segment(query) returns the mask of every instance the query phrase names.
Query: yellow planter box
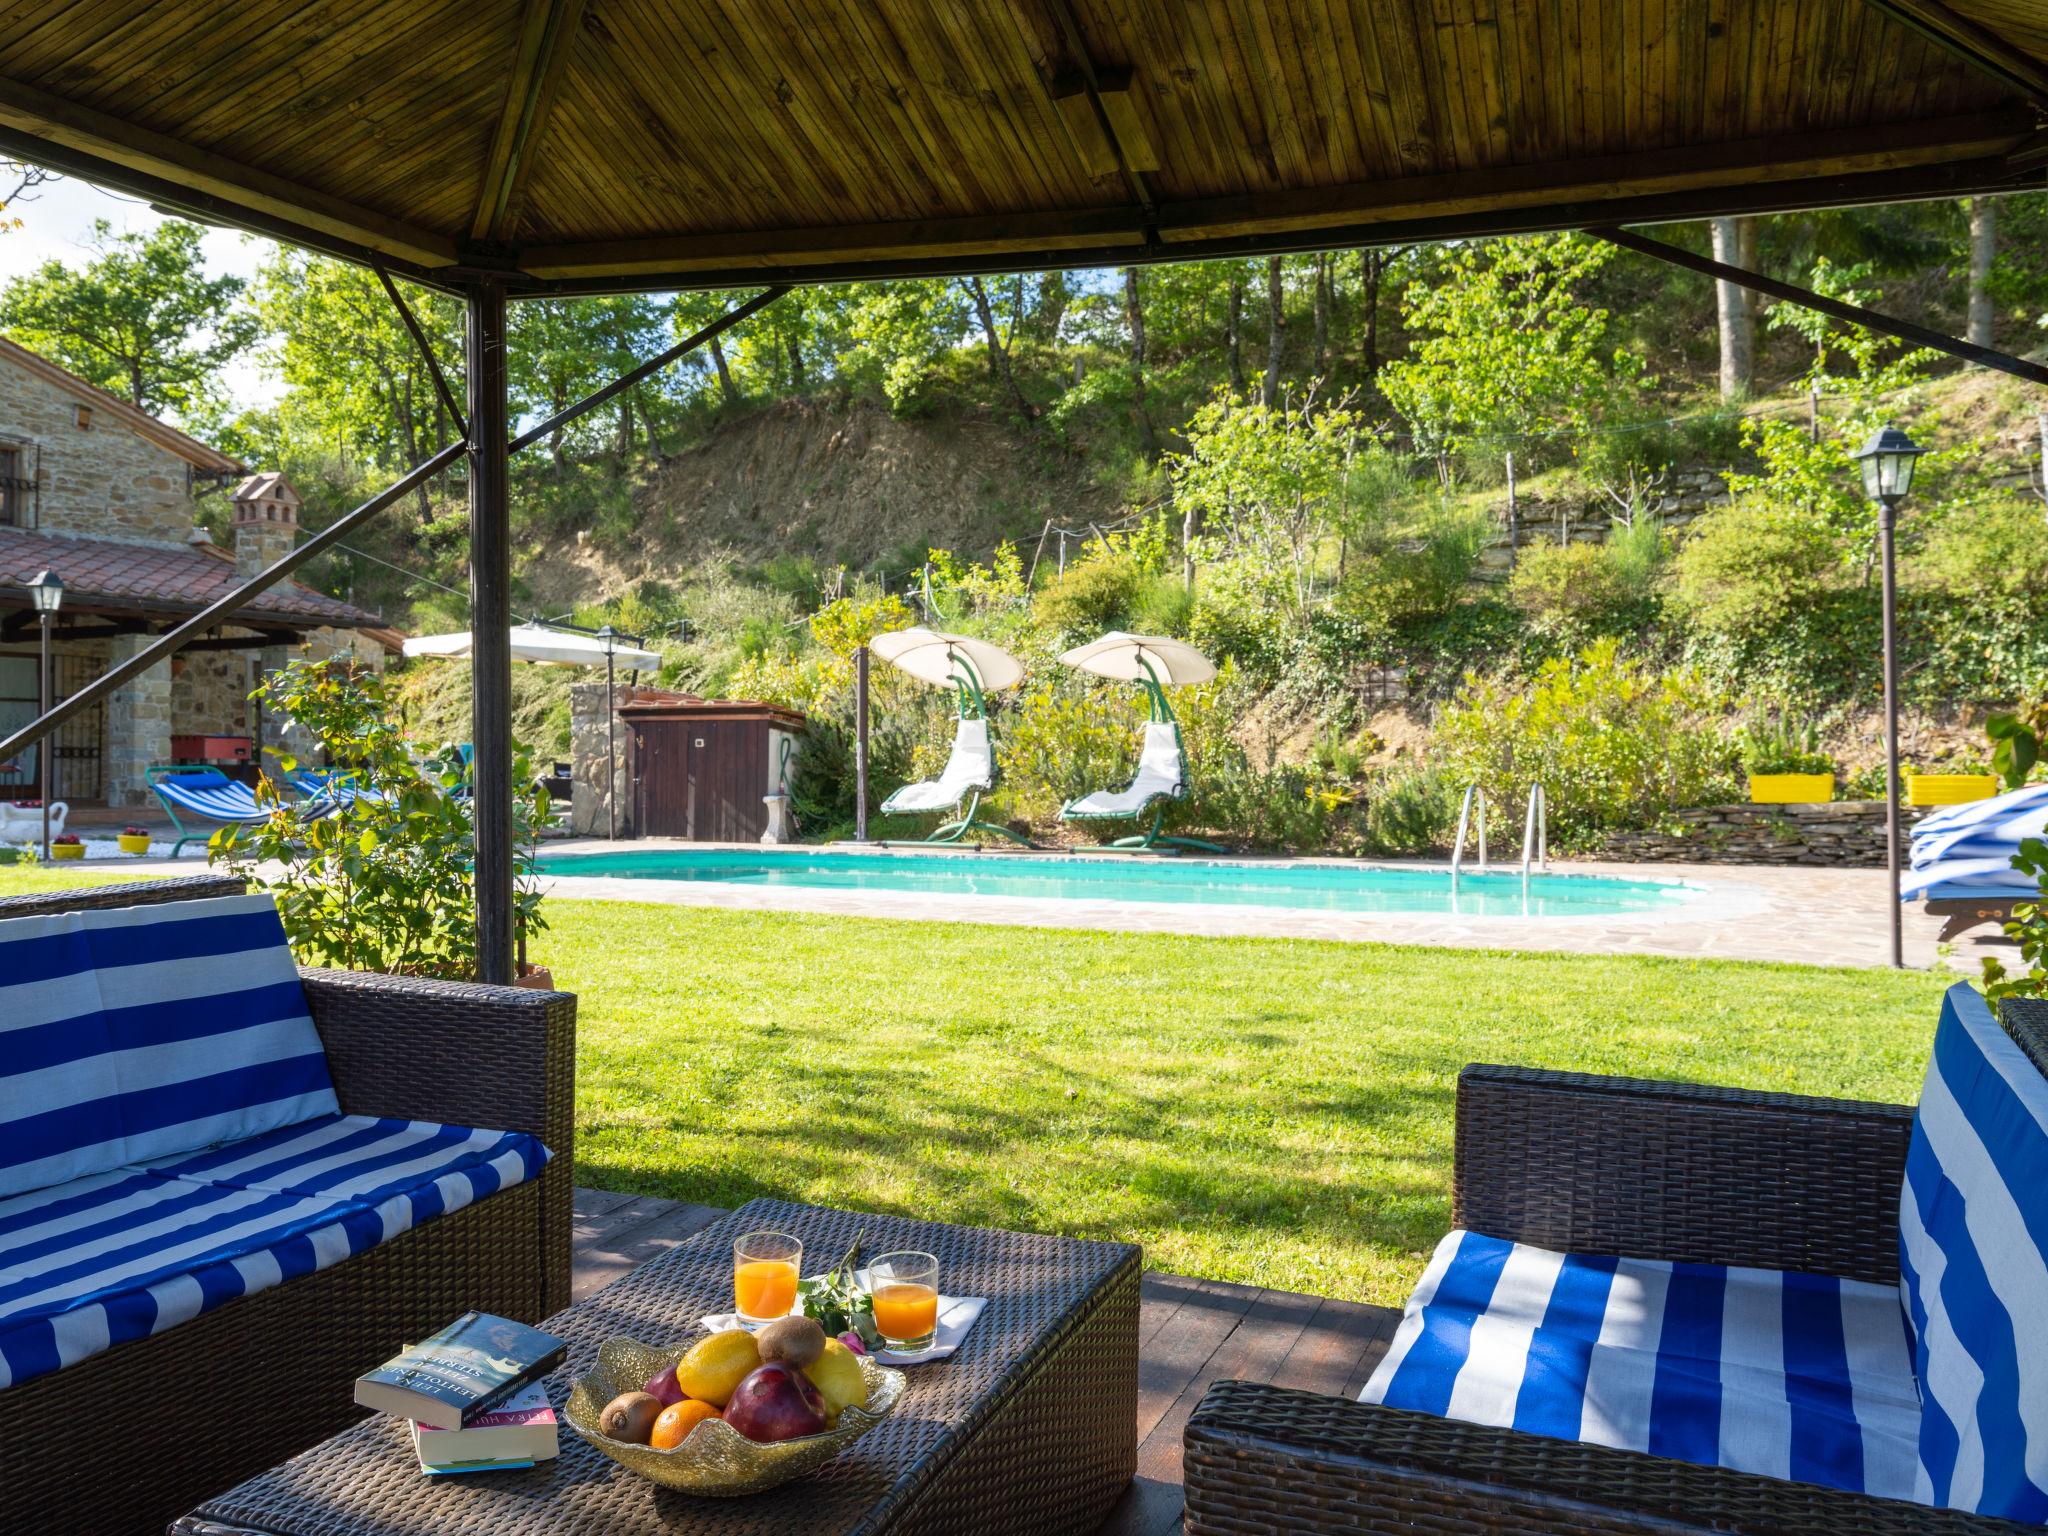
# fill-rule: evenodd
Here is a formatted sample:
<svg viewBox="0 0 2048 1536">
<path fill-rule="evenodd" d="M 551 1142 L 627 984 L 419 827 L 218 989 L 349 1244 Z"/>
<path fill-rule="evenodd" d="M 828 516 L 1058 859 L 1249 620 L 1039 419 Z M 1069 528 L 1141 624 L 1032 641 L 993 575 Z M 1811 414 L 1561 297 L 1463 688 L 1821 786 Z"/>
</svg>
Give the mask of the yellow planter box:
<svg viewBox="0 0 2048 1536">
<path fill-rule="evenodd" d="M 50 850 L 52 858 L 56 860 L 76 860 L 83 859 L 86 851 L 83 843 L 69 844 L 53 843 Z"/>
<path fill-rule="evenodd" d="M 1826 803 L 1834 800 L 1835 780 L 1833 774 L 1759 774 L 1748 777 L 1751 803 L 1768 804 Z"/>
<path fill-rule="evenodd" d="M 150 851 L 151 839 L 147 834 L 136 836 L 121 833 L 117 839 L 121 852 L 132 855 L 145 855 Z"/>
<path fill-rule="evenodd" d="M 2000 779 L 1989 775 L 1939 774 L 1907 775 L 1908 804 L 1917 807 L 1946 806 L 1991 798 L 1999 791 Z"/>
</svg>

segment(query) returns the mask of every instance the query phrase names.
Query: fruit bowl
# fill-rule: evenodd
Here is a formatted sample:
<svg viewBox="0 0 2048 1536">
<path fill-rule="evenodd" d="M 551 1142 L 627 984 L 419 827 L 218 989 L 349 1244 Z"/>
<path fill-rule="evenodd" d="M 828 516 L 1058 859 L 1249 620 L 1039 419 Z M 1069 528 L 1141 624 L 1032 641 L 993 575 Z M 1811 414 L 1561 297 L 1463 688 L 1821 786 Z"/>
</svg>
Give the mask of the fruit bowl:
<svg viewBox="0 0 2048 1536">
<path fill-rule="evenodd" d="M 758 1493 L 815 1471 L 878 1424 L 900 1402 L 906 1382 L 902 1373 L 861 1356 L 861 1369 L 870 1391 L 867 1408 L 844 1408 L 836 1426 L 822 1433 L 776 1442 L 751 1441 L 721 1419 L 706 1420 L 673 1449 L 662 1450 L 605 1436 L 597 1427 L 603 1407 L 619 1394 L 639 1389 L 649 1378 L 674 1365 L 684 1352 L 682 1348 L 656 1348 L 626 1338 L 603 1342 L 594 1370 L 573 1382 L 564 1415 L 573 1429 L 588 1443 L 625 1468 L 669 1489 L 710 1497 L 736 1497 Z"/>
</svg>

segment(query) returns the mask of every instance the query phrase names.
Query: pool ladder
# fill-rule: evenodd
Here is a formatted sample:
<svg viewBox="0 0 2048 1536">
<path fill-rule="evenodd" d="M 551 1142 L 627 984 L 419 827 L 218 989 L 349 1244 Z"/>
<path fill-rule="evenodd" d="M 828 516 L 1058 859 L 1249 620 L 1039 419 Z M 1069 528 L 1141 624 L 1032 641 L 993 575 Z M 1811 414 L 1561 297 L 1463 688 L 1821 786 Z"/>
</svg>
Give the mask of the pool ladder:
<svg viewBox="0 0 2048 1536">
<path fill-rule="evenodd" d="M 1462 868 L 1468 831 L 1474 830 L 1473 815 L 1476 803 L 1477 871 L 1484 876 L 1489 870 L 1487 831 L 1488 800 L 1484 788 L 1472 783 L 1464 791 L 1450 871 L 1455 876 Z M 1547 871 L 1547 797 L 1541 783 L 1531 786 L 1525 821 L 1525 832 L 1519 871 L 1526 878 L 1534 867 L 1539 871 Z"/>
</svg>

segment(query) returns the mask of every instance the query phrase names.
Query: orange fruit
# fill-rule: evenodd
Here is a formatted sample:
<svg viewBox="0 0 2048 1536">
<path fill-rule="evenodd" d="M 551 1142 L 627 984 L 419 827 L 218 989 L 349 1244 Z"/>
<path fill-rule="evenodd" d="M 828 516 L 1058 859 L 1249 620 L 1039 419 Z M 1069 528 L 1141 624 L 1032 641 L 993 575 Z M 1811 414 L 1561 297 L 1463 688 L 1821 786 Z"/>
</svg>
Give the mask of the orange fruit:
<svg viewBox="0 0 2048 1536">
<path fill-rule="evenodd" d="M 741 1329 L 729 1329 L 701 1339 L 685 1353 L 676 1368 L 677 1384 L 684 1394 L 722 1409 L 730 1400 L 739 1383 L 762 1363 L 753 1334 Z"/>
<path fill-rule="evenodd" d="M 708 1403 L 699 1400 L 687 1399 L 665 1408 L 655 1420 L 649 1440 L 650 1446 L 655 1449 L 670 1449 L 680 1444 L 699 1423 L 719 1417 L 718 1412 Z"/>
</svg>

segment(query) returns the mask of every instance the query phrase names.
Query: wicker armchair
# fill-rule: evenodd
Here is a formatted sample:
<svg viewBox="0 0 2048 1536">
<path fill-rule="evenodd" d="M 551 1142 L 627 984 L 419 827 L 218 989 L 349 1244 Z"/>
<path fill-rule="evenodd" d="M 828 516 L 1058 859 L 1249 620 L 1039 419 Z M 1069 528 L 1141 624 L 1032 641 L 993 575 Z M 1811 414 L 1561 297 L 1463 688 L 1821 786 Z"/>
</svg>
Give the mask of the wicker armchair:
<svg viewBox="0 0 2048 1536">
<path fill-rule="evenodd" d="M 1897 1284 L 1898 1205 L 1913 1112 L 1906 1107 L 1474 1065 L 1460 1074 L 1453 1218 L 1459 1227 L 1557 1250 L 1806 1271 Z M 1745 1536 L 2015 1536 L 2029 1526 L 1244 1381 L 1222 1381 L 1210 1389 L 1185 1430 L 1186 1525 L 1190 1536 L 1248 1536 L 1252 1532 L 1741 1533 Z M 2036 1063 L 2048 1065 L 2048 1003 L 2006 1004 L 2003 1022 Z"/>
<path fill-rule="evenodd" d="M 349 1389 L 355 1376 L 470 1307 L 536 1322 L 569 1303 L 573 1154 L 573 995 L 306 969 L 301 974 L 344 1112 L 427 1119 L 533 1133 L 555 1154 L 540 1177 L 423 1224 L 352 1258 L 0 1392 L 0 1524 L 9 1530 L 75 1531 L 100 1536 L 159 1530 L 202 1498 L 301 1451 L 358 1418 Z M 239 880 L 202 876 L 0 900 L 0 917 L 237 894 Z"/>
</svg>

